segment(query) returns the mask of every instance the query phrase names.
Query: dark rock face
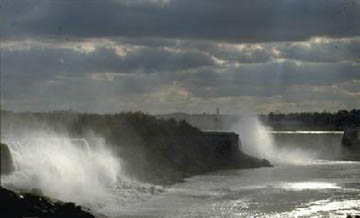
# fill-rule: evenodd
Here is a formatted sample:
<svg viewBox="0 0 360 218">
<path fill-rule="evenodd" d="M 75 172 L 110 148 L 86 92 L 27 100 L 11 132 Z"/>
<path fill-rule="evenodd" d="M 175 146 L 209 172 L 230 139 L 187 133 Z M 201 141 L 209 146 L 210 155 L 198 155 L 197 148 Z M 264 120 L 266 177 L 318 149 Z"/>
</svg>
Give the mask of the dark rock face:
<svg viewBox="0 0 360 218">
<path fill-rule="evenodd" d="M 131 163 L 126 171 L 138 173 L 132 176 L 146 182 L 163 185 L 173 184 L 180 181 L 184 178 L 209 172 L 224 169 L 238 169 L 262 167 L 270 167 L 271 165 L 267 160 L 263 160 L 246 155 L 240 150 L 241 144 L 238 133 L 230 132 L 206 132 L 199 131 L 194 133 L 173 135 L 165 137 L 159 135 L 158 143 L 164 145 L 163 149 L 159 150 L 152 150 L 146 154 L 145 158 L 141 157 L 137 158 L 129 158 L 129 161 L 124 163 Z M 140 164 L 133 160 L 143 160 L 147 158 L 146 164 Z M 133 154 L 141 154 L 141 152 L 132 152 L 123 156 L 126 158 Z M 146 165 L 145 170 L 140 167 Z"/>
<path fill-rule="evenodd" d="M 344 159 L 351 160 L 360 160 L 360 128 L 352 128 L 350 129 L 346 129 L 343 136 L 342 143 L 344 150 Z"/>
<path fill-rule="evenodd" d="M 14 171 L 15 168 L 14 165 L 10 151 L 9 147 L 5 144 L 0 143 L 0 145 L 1 151 L 0 149 L 1 157 L 1 175 L 7 175 Z"/>
<path fill-rule="evenodd" d="M 56 218 L 64 217 L 85 218 L 94 218 L 94 216 L 87 212 L 81 209 L 81 207 L 76 205 L 73 203 L 68 203 L 54 202 L 49 199 L 45 197 L 27 193 L 28 194 L 18 194 L 2 187 L 0 187 L 0 213 L 2 217 L 12 218 L 23 217 Z"/>
<path fill-rule="evenodd" d="M 239 150 L 240 141 L 238 135 L 232 132 L 204 132 L 203 135 L 205 143 L 209 148 L 210 151 L 209 156 L 213 158 L 210 161 L 210 163 L 218 164 L 236 161 Z"/>
<path fill-rule="evenodd" d="M 183 170 L 187 171 L 187 175 L 191 176 L 194 175 L 215 170 L 225 169 L 246 168 L 253 168 L 258 167 L 271 166 L 268 161 L 255 158 L 245 154 L 240 150 L 241 144 L 239 137 L 239 135 L 233 132 L 221 132 L 215 131 L 209 132 L 201 132 L 201 134 L 190 138 L 186 136 L 176 136 L 175 140 L 179 142 L 183 142 L 183 144 L 188 146 L 183 146 L 176 148 L 178 149 L 167 155 L 173 162 L 177 166 L 181 166 Z"/>
<path fill-rule="evenodd" d="M 360 128 L 352 128 L 350 129 L 346 129 L 344 132 L 343 138 L 342 141 L 343 146 L 349 149 L 356 150 L 360 151 Z"/>
<path fill-rule="evenodd" d="M 212 164 L 215 169 L 218 167 L 219 169 L 224 168 L 245 168 L 262 167 L 271 166 L 270 162 L 264 159 L 262 160 L 255 158 L 245 154 L 240 150 L 241 146 L 241 142 L 239 138 L 239 135 L 233 132 L 220 132 L 216 131 L 214 132 L 204 132 L 203 136 L 206 140 L 206 144 L 210 150 L 210 156 L 208 152 L 208 154 L 211 159 L 209 163 L 210 167 Z"/>
<path fill-rule="evenodd" d="M 354 218 L 352 217 L 356 218 L 360 218 L 360 215 L 350 216 L 352 215 L 347 215 L 346 218 Z"/>
</svg>

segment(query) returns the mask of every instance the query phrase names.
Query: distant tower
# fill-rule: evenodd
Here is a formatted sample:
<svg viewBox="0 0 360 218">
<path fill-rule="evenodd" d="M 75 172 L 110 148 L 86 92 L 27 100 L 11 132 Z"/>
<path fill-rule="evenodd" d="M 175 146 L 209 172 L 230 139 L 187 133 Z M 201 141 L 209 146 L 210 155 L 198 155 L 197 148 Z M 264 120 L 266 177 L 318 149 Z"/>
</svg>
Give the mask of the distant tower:
<svg viewBox="0 0 360 218">
<path fill-rule="evenodd" d="M 215 129 L 217 130 L 221 129 L 221 125 L 220 114 L 220 109 L 218 108 L 216 108 L 216 112 L 215 123 Z"/>
</svg>

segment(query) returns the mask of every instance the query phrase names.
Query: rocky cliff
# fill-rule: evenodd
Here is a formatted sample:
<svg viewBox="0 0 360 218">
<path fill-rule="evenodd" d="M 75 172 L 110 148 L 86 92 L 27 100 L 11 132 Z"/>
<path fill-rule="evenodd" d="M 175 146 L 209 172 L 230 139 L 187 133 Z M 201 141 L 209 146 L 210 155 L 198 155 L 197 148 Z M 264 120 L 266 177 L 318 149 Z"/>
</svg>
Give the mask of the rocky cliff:
<svg viewBox="0 0 360 218">
<path fill-rule="evenodd" d="M 42 131 L 65 132 L 70 138 L 85 138 L 91 145 L 91 138 L 88 133 L 103 138 L 114 153 L 120 157 L 123 170 L 131 177 L 150 183 L 161 184 L 169 184 L 180 181 L 186 177 L 221 169 L 258 167 L 270 165 L 267 161 L 256 159 L 242 153 L 239 148 L 240 144 L 238 135 L 234 133 L 214 132 L 204 132 L 183 121 L 160 119 L 153 116 L 141 113 L 125 113 L 109 115 L 58 112 L 46 113 L 24 113 L 2 112 L 1 117 L 2 137 L 20 138 L 30 131 Z M 80 146 L 88 146 L 78 140 L 73 142 Z"/>
<path fill-rule="evenodd" d="M 343 149 L 344 147 L 345 152 L 344 157 L 345 155 L 345 159 L 356 160 L 360 160 L 360 129 L 359 127 L 357 128 L 349 128 L 345 129 L 342 141 Z"/>
<path fill-rule="evenodd" d="M 4 188 L 0 186 L 0 213 L 2 217 L 11 218 L 35 217 L 42 218 L 62 218 L 66 217 L 83 218 L 94 218 L 94 216 L 89 213 L 73 203 L 65 203 L 57 201 L 50 200 L 49 198 L 29 193 L 17 193 Z"/>
<path fill-rule="evenodd" d="M 162 134 L 151 138 L 138 135 L 137 139 L 146 139 L 139 143 L 135 143 L 128 146 L 124 146 L 121 153 L 124 160 L 126 170 L 135 177 L 148 182 L 159 184 L 169 184 L 180 181 L 184 178 L 216 170 L 225 169 L 246 168 L 267 167 L 272 165 L 266 160 L 261 160 L 250 156 L 243 153 L 240 148 L 241 144 L 238 134 L 231 132 L 205 132 L 194 129 L 192 132 L 180 131 L 173 135 Z"/>
<path fill-rule="evenodd" d="M 1 175 L 7 175 L 11 173 L 14 169 L 15 168 L 14 165 L 12 157 L 10 151 L 9 147 L 6 144 L 0 143 L 1 162 Z"/>
</svg>

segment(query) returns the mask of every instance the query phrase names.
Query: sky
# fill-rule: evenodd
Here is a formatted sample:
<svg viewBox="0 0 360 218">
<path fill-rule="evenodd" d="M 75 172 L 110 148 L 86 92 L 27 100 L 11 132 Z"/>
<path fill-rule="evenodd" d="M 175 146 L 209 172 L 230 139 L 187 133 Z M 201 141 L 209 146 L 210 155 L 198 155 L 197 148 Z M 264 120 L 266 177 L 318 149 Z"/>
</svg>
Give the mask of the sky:
<svg viewBox="0 0 360 218">
<path fill-rule="evenodd" d="M 128 111 L 141 111 L 153 114 L 178 112 L 197 113 L 214 113 L 217 107 L 224 113 L 236 114 L 245 111 L 260 113 L 276 112 L 333 111 L 360 108 L 360 0 L 162 0 L 0 0 L 1 76 L 1 108 L 18 111 L 46 111 L 71 109 L 82 112 L 113 113 Z"/>
</svg>

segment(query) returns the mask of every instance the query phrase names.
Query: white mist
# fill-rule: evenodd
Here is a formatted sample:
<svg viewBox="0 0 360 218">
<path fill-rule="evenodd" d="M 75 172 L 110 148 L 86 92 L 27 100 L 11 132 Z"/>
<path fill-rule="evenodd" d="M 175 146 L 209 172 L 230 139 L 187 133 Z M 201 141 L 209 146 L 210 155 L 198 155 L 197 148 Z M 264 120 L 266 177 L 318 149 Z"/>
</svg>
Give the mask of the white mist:
<svg viewBox="0 0 360 218">
<path fill-rule="evenodd" d="M 317 154 L 311 154 L 299 148 L 281 148 L 277 146 L 270 132 L 271 128 L 265 126 L 259 121 L 258 117 L 254 116 L 241 116 L 240 120 L 232 129 L 239 134 L 241 141 L 243 151 L 248 154 L 262 159 L 263 158 L 267 159 L 273 163 L 282 163 L 299 164 L 306 163 L 315 159 Z"/>
<path fill-rule="evenodd" d="M 84 139 L 78 139 L 74 140 L 58 133 L 41 131 L 34 131 L 20 137 L 3 142 L 9 145 L 16 168 L 16 171 L 8 176 L 3 176 L 0 181 L 3 185 L 26 191 L 30 191 L 33 189 L 38 189 L 45 195 L 55 199 L 66 201 L 75 202 L 84 205 L 93 206 L 97 204 L 106 204 L 113 201 L 114 196 L 111 191 L 116 184 L 120 173 L 120 162 L 106 147 L 104 141 L 98 138 L 89 146 Z"/>
</svg>

